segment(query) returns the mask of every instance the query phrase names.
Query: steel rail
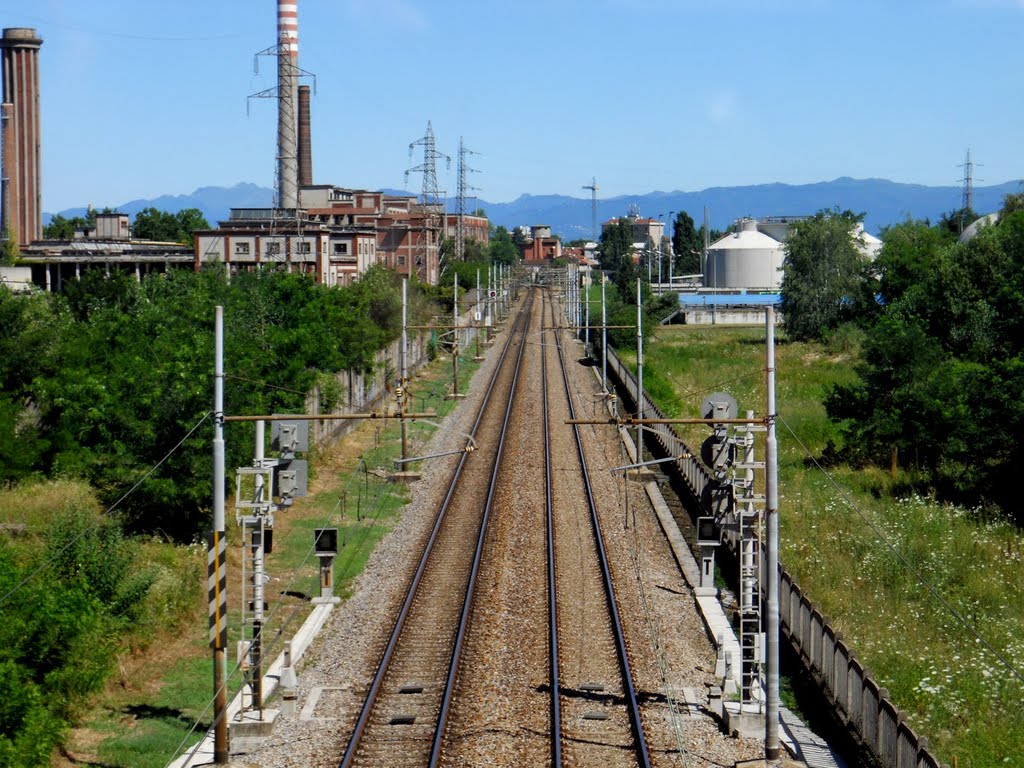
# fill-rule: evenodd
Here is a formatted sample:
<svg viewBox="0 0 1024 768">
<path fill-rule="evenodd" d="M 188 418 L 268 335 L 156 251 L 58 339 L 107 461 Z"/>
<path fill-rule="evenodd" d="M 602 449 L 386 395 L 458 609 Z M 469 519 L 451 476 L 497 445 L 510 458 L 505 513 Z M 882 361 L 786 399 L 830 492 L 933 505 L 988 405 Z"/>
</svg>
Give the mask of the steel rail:
<svg viewBox="0 0 1024 768">
<path fill-rule="evenodd" d="M 472 612 L 476 583 L 484 547 L 490 515 L 493 505 L 510 421 L 526 344 L 533 298 L 531 294 L 520 316 L 520 321 L 525 323 L 514 370 L 512 383 L 507 402 L 485 503 L 470 575 L 467 586 L 454 647 L 445 684 L 437 726 L 432 744 L 429 767 L 434 768 L 440 761 L 443 737 L 451 702 L 454 695 L 463 645 Z"/>
<path fill-rule="evenodd" d="M 556 582 L 553 502 L 553 477 L 551 461 L 550 416 L 548 400 L 547 356 L 542 347 L 542 367 L 545 459 L 547 547 L 547 570 L 549 590 L 549 635 L 550 661 L 552 760 L 552 768 L 560 768 L 562 764 L 561 729 L 560 674 L 558 652 L 557 595 Z M 554 310 L 552 305 L 552 315 L 554 320 Z"/>
<path fill-rule="evenodd" d="M 440 506 L 429 537 L 425 545 L 418 565 L 400 610 L 356 724 L 338 768 L 350 768 L 355 758 L 357 750 L 381 688 L 389 664 L 392 658 L 435 544 L 470 453 L 467 452 L 459 459 L 447 492 Z M 497 382 L 512 341 L 513 333 L 509 332 L 500 356 L 485 390 L 478 413 L 469 434 L 474 440 Z"/>
<path fill-rule="evenodd" d="M 625 641 L 611 577 L 609 565 L 597 512 L 593 491 L 587 466 L 579 426 L 574 424 L 573 429 L 591 520 L 596 542 L 605 590 L 615 636 L 616 648 L 623 674 L 623 681 L 636 748 L 643 768 L 650 768 L 650 758 L 643 732 L 638 701 L 625 645 Z M 556 334 L 556 346 L 571 419 L 576 419 L 575 411 L 561 344 L 558 334 Z"/>
</svg>

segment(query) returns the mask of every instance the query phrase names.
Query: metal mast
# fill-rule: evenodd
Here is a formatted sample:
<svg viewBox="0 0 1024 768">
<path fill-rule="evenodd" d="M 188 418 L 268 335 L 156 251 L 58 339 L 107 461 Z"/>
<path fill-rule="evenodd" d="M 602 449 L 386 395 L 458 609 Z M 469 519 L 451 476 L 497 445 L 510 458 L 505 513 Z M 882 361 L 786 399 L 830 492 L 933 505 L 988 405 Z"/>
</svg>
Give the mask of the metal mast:
<svg viewBox="0 0 1024 768">
<path fill-rule="evenodd" d="M 457 224 L 455 250 L 456 260 L 460 262 L 465 261 L 465 224 L 467 192 L 479 189 L 468 184 L 466 179 L 467 173 L 478 171 L 467 166 L 466 156 L 472 154 L 479 154 L 464 147 L 463 137 L 459 138 L 457 192 L 456 204 Z"/>
<path fill-rule="evenodd" d="M 256 54 L 255 69 L 258 73 L 259 55 L 277 56 L 277 86 L 254 94 L 248 98 L 276 98 L 278 102 L 278 114 L 276 170 L 275 207 L 285 209 L 298 209 L 298 132 L 297 115 L 298 81 L 300 73 L 305 74 L 298 66 L 298 29 L 297 0 L 277 0 L 277 18 L 278 40 L 275 45 Z"/>
<path fill-rule="evenodd" d="M 423 261 L 425 266 L 430 247 L 431 233 L 433 233 L 439 244 L 440 236 L 443 226 L 444 200 L 438 187 L 436 172 L 437 159 L 442 158 L 446 161 L 446 167 L 450 168 L 451 158 L 437 150 L 431 123 L 429 120 L 425 136 L 409 144 L 409 153 L 411 158 L 416 146 L 423 146 L 424 160 L 421 165 L 408 169 L 405 173 L 405 183 L 408 184 L 409 173 L 423 173 L 422 197 L 421 201 L 425 212 L 424 250 Z M 439 271 L 443 271 L 443 266 L 439 264 Z"/>
<path fill-rule="evenodd" d="M 594 242 L 597 242 L 598 238 L 597 227 L 597 196 L 598 186 L 596 182 L 596 177 L 592 177 L 592 184 L 583 186 L 580 188 L 592 190 L 592 237 Z"/>
<path fill-rule="evenodd" d="M 966 210 L 973 210 L 973 166 L 970 148 L 968 148 L 963 166 L 964 170 L 962 201 L 962 208 Z"/>
<path fill-rule="evenodd" d="M 280 208 L 293 209 L 298 207 L 298 164 L 296 111 L 298 68 L 298 33 L 297 0 L 288 1 L 278 0 L 278 131 L 277 135 L 278 203 Z"/>
</svg>

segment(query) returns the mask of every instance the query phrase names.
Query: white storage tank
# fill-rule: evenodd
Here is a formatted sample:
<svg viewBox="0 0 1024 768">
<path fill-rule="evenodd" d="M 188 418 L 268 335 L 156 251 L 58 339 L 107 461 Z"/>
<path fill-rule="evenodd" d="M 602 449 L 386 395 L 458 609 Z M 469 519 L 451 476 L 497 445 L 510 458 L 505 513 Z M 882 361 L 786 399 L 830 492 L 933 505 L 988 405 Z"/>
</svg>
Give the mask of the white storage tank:
<svg viewBox="0 0 1024 768">
<path fill-rule="evenodd" d="M 757 222 L 751 219 L 746 219 L 741 222 L 738 230 L 720 239 L 709 247 L 703 275 L 704 287 L 711 289 L 736 289 L 762 291 L 777 291 L 781 284 L 784 247 L 780 242 L 758 231 Z"/>
<path fill-rule="evenodd" d="M 869 260 L 874 261 L 882 247 L 884 241 L 867 232 L 866 232 L 861 222 L 857 222 L 854 229 L 853 235 L 855 244 L 862 256 L 866 256 Z"/>
</svg>

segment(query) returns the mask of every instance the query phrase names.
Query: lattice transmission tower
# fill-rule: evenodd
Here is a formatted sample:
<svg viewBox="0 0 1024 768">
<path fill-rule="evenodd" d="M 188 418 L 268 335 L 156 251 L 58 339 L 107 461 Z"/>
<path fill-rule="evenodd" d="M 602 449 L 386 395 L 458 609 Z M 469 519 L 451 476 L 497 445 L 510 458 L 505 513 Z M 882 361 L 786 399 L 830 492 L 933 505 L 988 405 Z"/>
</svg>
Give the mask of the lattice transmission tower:
<svg viewBox="0 0 1024 768">
<path fill-rule="evenodd" d="M 965 162 L 960 167 L 964 168 L 964 175 L 961 181 L 963 186 L 962 199 L 962 208 L 973 210 L 973 165 L 970 148 L 968 148 L 966 154 Z"/>
<path fill-rule="evenodd" d="M 456 260 L 460 262 L 465 261 L 465 220 L 467 204 L 467 193 L 475 191 L 480 189 L 467 183 L 467 173 L 477 173 L 477 169 L 468 167 L 466 160 L 468 155 L 477 155 L 480 154 L 465 147 L 462 136 L 460 137 L 458 154 L 457 187 L 456 207 L 457 221 L 455 248 Z"/>
<path fill-rule="evenodd" d="M 423 264 L 427 262 L 432 239 L 439 247 L 443 230 L 445 198 L 443 193 L 438 187 L 436 171 L 437 161 L 442 158 L 446 161 L 446 167 L 450 169 L 451 157 L 437 150 L 431 122 L 429 120 L 425 136 L 409 144 L 410 160 L 417 146 L 423 146 L 423 164 L 409 169 L 405 173 L 405 185 L 407 186 L 410 173 L 422 173 L 423 179 L 421 201 L 425 214 L 425 227 L 423 243 Z M 439 263 L 439 272 L 443 272 L 444 265 Z"/>
<path fill-rule="evenodd" d="M 958 167 L 964 168 L 964 174 L 961 180 L 962 184 L 962 196 L 960 222 L 960 231 L 962 234 L 964 227 L 969 223 L 965 221 L 968 211 L 973 212 L 973 198 L 974 192 L 973 188 L 974 184 L 973 172 L 975 163 L 972 160 L 970 147 L 966 153 L 965 162 Z"/>
</svg>

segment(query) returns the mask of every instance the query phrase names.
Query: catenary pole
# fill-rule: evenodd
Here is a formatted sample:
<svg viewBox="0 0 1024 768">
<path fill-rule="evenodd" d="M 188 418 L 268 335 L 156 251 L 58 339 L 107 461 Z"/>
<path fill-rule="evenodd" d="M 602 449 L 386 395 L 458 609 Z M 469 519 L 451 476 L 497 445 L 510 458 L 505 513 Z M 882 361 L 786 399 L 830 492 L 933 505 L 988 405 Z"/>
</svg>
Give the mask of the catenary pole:
<svg viewBox="0 0 1024 768">
<path fill-rule="evenodd" d="M 218 591 L 221 584 L 225 583 L 225 574 L 220 572 L 221 567 L 219 554 L 225 534 L 225 448 L 223 428 L 224 422 L 223 400 L 224 392 L 224 340 L 223 307 L 218 305 L 215 309 L 215 357 L 213 467 L 213 528 L 211 560 L 215 564 L 213 576 L 214 591 Z M 226 651 L 222 629 L 228 618 L 221 614 L 221 606 L 226 607 L 226 599 L 216 593 L 214 600 L 213 638 L 212 636 L 214 676 L 214 762 L 219 765 L 227 764 L 230 758 L 228 741 L 226 671 Z"/>
<path fill-rule="evenodd" d="M 452 354 L 453 360 L 453 391 L 452 395 L 454 399 L 459 399 L 458 374 L 459 340 L 458 320 L 459 318 L 458 301 L 458 275 L 456 271 L 454 283 L 454 304 L 453 311 L 454 341 Z"/>
<path fill-rule="evenodd" d="M 401 416 L 401 458 L 404 462 L 407 458 L 407 427 L 405 419 L 407 387 L 407 360 L 408 338 L 408 319 L 407 314 L 408 298 L 407 294 L 408 284 L 408 278 L 402 278 L 402 330 L 400 354 L 400 380 L 398 397 Z"/>
<path fill-rule="evenodd" d="M 767 694 L 765 748 L 766 759 L 774 760 L 780 756 L 779 735 L 779 593 L 778 570 L 779 547 L 778 504 L 778 458 L 776 429 L 774 307 L 769 305 L 766 310 L 766 408 L 767 426 L 766 449 L 766 513 L 768 554 L 766 566 L 767 574 L 766 658 L 767 675 Z"/>
<path fill-rule="evenodd" d="M 588 359 L 590 358 L 591 354 L 590 325 L 590 286 L 592 282 L 590 278 L 593 272 L 588 270 L 584 275 L 585 286 L 584 297 L 585 319 L 585 352 Z"/>
<path fill-rule="evenodd" d="M 643 360 L 642 310 L 641 299 L 641 279 L 637 277 L 637 292 L 636 297 L 637 319 L 637 389 L 636 407 L 638 419 L 644 419 Z M 643 461 L 643 423 L 637 425 L 636 463 L 640 465 Z"/>
<path fill-rule="evenodd" d="M 604 395 L 608 395 L 607 364 L 607 325 L 606 302 L 606 276 L 602 270 L 601 277 L 602 324 L 602 383 Z"/>
</svg>

